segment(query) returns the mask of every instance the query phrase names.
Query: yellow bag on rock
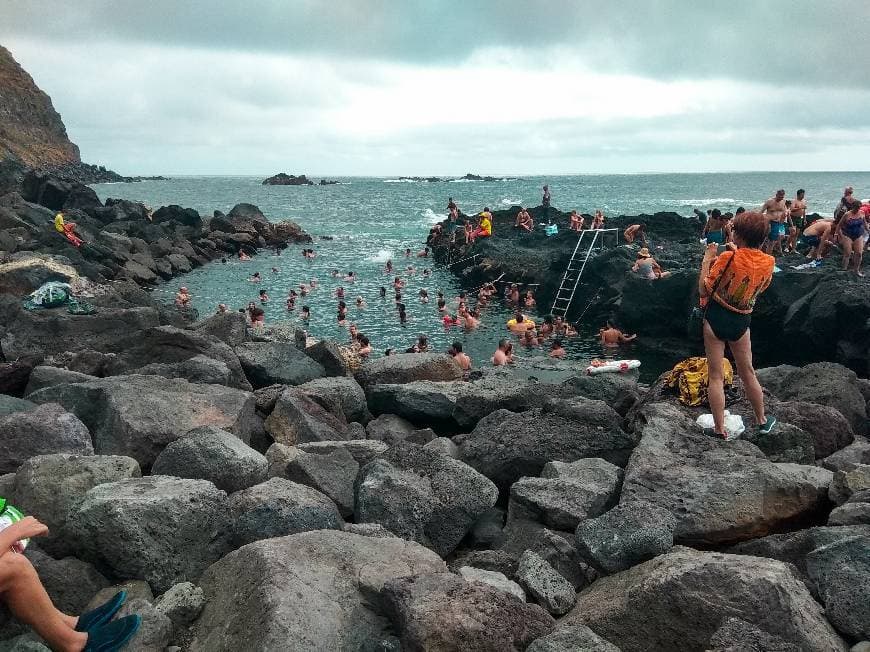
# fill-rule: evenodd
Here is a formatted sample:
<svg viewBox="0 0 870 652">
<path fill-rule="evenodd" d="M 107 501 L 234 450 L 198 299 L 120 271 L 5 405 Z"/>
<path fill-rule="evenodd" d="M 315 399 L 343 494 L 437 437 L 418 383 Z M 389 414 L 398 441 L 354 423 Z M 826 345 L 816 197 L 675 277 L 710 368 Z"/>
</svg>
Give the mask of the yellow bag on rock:
<svg viewBox="0 0 870 652">
<path fill-rule="evenodd" d="M 703 357 L 691 357 L 678 363 L 671 371 L 666 374 L 664 381 L 667 386 L 677 391 L 679 395 L 679 401 L 685 405 L 693 407 L 699 406 L 707 402 L 708 374 L 707 359 Z M 730 361 L 723 358 L 724 385 L 727 387 L 733 384 L 733 371 Z"/>
</svg>

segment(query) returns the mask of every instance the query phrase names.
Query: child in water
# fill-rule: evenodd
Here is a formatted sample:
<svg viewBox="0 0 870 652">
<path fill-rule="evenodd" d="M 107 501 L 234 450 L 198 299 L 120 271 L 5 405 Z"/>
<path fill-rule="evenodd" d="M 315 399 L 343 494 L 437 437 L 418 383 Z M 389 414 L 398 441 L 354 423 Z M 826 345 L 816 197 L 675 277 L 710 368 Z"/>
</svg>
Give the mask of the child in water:
<svg viewBox="0 0 870 652">
<path fill-rule="evenodd" d="M 259 299 L 261 303 L 266 303 L 270 300 L 269 299 L 268 295 L 265 289 L 261 289 L 259 292 Z"/>
</svg>

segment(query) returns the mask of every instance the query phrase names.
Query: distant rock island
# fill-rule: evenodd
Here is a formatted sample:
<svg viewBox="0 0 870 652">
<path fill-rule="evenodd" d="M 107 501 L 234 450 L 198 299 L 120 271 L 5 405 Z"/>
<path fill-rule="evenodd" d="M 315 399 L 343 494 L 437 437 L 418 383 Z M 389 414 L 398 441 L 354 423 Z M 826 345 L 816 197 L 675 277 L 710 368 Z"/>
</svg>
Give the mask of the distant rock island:
<svg viewBox="0 0 870 652">
<path fill-rule="evenodd" d="M 262 185 L 314 185 L 314 182 L 310 180 L 303 174 L 298 176 L 294 175 L 289 175 L 282 172 L 266 179 L 262 183 Z M 320 185 L 326 185 L 322 180 Z"/>
<path fill-rule="evenodd" d="M 40 89 L 30 75 L 21 67 L 8 50 L 0 45 L 0 145 L 0 192 L 21 182 L 28 169 L 45 171 L 68 180 L 86 184 L 105 182 L 129 182 L 150 179 L 163 179 L 163 177 L 125 177 L 102 166 L 91 165 L 81 162 L 79 147 L 70 141 L 61 117 L 54 108 L 50 97 Z"/>
<path fill-rule="evenodd" d="M 468 173 L 465 176 L 454 179 L 450 178 L 430 177 L 408 176 L 403 176 L 397 177 L 399 181 L 427 182 L 431 183 L 457 181 L 478 181 L 489 182 L 509 180 L 512 178 L 504 177 L 481 176 L 476 174 Z"/>
</svg>

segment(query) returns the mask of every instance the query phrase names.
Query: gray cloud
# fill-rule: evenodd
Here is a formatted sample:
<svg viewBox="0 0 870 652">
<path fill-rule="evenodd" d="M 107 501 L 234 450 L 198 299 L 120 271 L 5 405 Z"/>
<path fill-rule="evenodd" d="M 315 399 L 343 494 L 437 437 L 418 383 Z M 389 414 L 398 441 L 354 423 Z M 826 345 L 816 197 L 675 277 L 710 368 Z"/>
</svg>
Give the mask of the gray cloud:
<svg viewBox="0 0 870 652">
<path fill-rule="evenodd" d="M 260 0 L 235 3 L 200 0 L 152 0 L 148 2 L 108 0 L 50 1 L 6 0 L 0 36 L 28 36 L 62 41 L 99 40 L 224 50 L 307 53 L 347 59 L 366 58 L 419 63 L 460 63 L 481 47 L 506 47 L 526 50 L 546 63 L 547 47 L 567 47 L 598 69 L 641 74 L 661 79 L 723 78 L 834 87 L 849 85 L 870 87 L 870 72 L 867 34 L 870 30 L 870 4 L 865 0 L 734 0 L 730 1 L 636 0 L 555 3 L 545 0 L 482 0 L 478 2 L 360 0 L 355 2 Z"/>
</svg>

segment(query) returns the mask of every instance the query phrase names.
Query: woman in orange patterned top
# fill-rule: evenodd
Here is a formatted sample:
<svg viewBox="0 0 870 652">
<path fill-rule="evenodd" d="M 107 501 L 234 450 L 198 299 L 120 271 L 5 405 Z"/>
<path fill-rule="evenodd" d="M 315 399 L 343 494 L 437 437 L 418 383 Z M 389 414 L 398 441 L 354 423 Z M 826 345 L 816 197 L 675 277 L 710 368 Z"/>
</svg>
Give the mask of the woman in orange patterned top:
<svg viewBox="0 0 870 652">
<path fill-rule="evenodd" d="M 733 231 L 734 244 L 728 245 L 729 249 L 717 257 L 717 245 L 711 244 L 705 251 L 699 279 L 699 290 L 702 304 L 705 308 L 703 332 L 708 369 L 708 394 L 711 411 L 714 418 L 714 435 L 724 438 L 725 403 L 723 361 L 726 342 L 733 355 L 736 368 L 754 412 L 759 432 L 768 435 L 777 421 L 772 415 L 765 415 L 762 389 L 757 379 L 752 363 L 752 353 L 749 329 L 752 311 L 758 297 L 771 283 L 775 259 L 759 250 L 768 233 L 767 217 L 759 213 L 744 212 L 734 220 Z"/>
</svg>

